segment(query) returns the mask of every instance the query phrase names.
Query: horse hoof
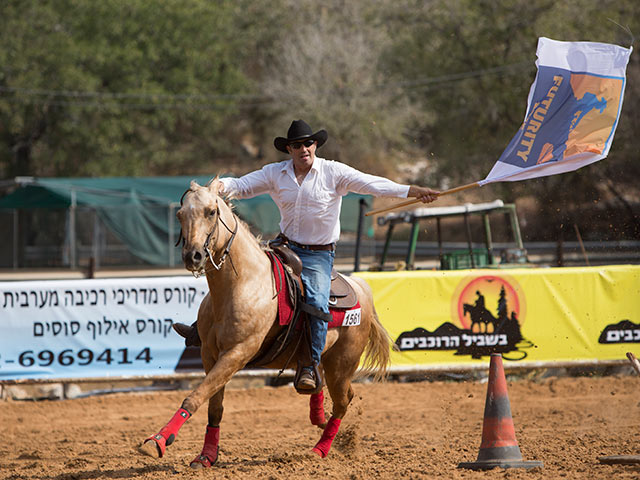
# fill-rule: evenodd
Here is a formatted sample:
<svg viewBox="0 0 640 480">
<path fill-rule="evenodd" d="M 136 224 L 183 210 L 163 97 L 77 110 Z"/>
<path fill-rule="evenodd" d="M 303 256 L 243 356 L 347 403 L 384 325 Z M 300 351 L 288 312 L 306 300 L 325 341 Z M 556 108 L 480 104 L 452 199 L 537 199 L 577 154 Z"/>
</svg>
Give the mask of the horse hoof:
<svg viewBox="0 0 640 480">
<path fill-rule="evenodd" d="M 216 458 L 212 463 L 206 455 L 199 455 L 190 463 L 190 467 L 195 470 L 200 470 L 211 467 L 215 462 L 217 460 L 217 456 L 216 454 Z"/>
<path fill-rule="evenodd" d="M 162 458 L 164 454 L 165 450 L 165 438 L 159 435 L 155 435 L 145 440 L 143 444 L 139 446 L 138 450 L 143 454 L 155 458 Z"/>
</svg>

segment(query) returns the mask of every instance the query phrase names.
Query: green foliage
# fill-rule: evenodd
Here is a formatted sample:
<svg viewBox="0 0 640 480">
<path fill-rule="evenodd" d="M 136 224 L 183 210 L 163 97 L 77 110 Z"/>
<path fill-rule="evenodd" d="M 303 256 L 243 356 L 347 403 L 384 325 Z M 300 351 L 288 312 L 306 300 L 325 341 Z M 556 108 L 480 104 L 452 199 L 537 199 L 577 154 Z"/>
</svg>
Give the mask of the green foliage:
<svg viewBox="0 0 640 480">
<path fill-rule="evenodd" d="M 4 0 L 0 8 L 0 176 L 120 175 L 241 173 L 282 157 L 272 148 L 273 137 L 283 134 L 293 118 L 304 118 L 315 128 L 327 128 L 331 137 L 321 153 L 374 173 L 395 174 L 401 161 L 415 167 L 410 180 L 444 188 L 483 179 L 523 120 L 529 88 L 535 76 L 535 51 L 538 36 L 570 41 L 585 40 L 629 45 L 630 37 L 617 23 L 640 35 L 640 3 L 636 0 L 497 0 L 349 0 L 282 0 L 262 1 L 154 0 L 133 2 L 124 0 Z M 629 215 L 630 229 L 640 230 L 631 204 L 638 201 L 638 144 L 640 89 L 640 63 L 635 52 L 628 67 L 627 93 L 610 160 L 589 167 L 589 172 L 561 175 L 539 180 L 493 186 L 491 195 L 510 201 L 527 195 L 535 198 L 541 215 L 561 221 L 557 205 L 578 205 L 612 197 Z"/>
<path fill-rule="evenodd" d="M 209 2 L 202 0 L 151 2 L 60 0 L 48 2 L 2 2 L 3 27 L 1 35 L 0 64 L 0 112 L 2 147 L 0 158 L 4 176 L 27 174 L 49 176 L 68 175 L 142 175 L 154 172 L 174 173 L 193 166 L 191 162 L 203 162 L 209 156 L 233 152 L 233 144 L 228 142 L 226 121 L 237 108 L 235 95 L 246 91 L 247 80 L 241 72 L 243 63 L 233 22 L 235 7 L 233 2 Z"/>
</svg>

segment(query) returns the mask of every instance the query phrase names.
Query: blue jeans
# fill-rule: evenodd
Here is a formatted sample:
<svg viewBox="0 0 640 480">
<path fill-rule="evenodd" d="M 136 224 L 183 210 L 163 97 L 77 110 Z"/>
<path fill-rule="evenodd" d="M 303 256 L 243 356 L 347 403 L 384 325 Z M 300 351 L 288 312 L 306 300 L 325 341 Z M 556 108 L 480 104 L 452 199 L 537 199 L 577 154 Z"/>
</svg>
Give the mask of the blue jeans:
<svg viewBox="0 0 640 480">
<path fill-rule="evenodd" d="M 335 251 L 311 251 L 290 245 L 291 250 L 295 252 L 300 258 L 303 266 L 301 277 L 305 290 L 305 302 L 314 307 L 329 314 L 328 304 L 330 292 L 331 274 L 335 255 Z M 326 342 L 328 323 L 320 318 L 307 314 L 310 327 L 312 358 L 316 363 L 320 364 L 322 352 Z"/>
</svg>

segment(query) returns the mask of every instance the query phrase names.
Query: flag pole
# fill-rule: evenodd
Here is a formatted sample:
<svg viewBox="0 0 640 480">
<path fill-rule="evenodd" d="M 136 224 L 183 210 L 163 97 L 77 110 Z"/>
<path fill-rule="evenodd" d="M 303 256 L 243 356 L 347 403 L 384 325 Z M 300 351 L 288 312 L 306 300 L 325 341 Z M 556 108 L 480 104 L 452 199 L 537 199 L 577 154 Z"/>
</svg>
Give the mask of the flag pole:
<svg viewBox="0 0 640 480">
<path fill-rule="evenodd" d="M 371 211 L 366 213 L 365 216 L 377 215 L 378 214 L 383 213 L 420 202 L 420 199 L 414 199 L 402 202 L 397 204 L 393 206 Z M 475 182 L 468 184 L 464 185 L 440 192 L 438 196 L 441 196 L 455 193 L 472 188 L 479 187 L 479 182 Z"/>
</svg>

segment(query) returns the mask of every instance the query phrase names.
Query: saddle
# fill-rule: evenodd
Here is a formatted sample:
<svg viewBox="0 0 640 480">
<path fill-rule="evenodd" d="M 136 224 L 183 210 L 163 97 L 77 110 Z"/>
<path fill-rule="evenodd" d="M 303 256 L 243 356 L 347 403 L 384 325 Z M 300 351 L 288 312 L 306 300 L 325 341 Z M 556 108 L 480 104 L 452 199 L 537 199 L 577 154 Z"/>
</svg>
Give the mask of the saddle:
<svg viewBox="0 0 640 480">
<path fill-rule="evenodd" d="M 343 275 L 332 267 L 329 303 L 329 308 L 342 309 L 348 309 L 354 307 L 358 301 L 356 293 L 352 286 L 348 282 Z M 302 271 L 302 262 L 296 253 L 292 251 L 280 237 L 275 237 L 277 238 L 270 242 L 268 244 L 285 266 L 290 268 L 293 278 L 304 292 L 300 276 Z"/>
<path fill-rule="evenodd" d="M 358 300 L 356 292 L 343 275 L 333 268 L 331 274 L 331 287 L 329 301 L 329 308 L 342 309 L 348 309 L 352 308 L 357 304 Z"/>
<path fill-rule="evenodd" d="M 258 367 L 271 363 L 280 355 L 295 341 L 296 345 L 292 353 L 291 358 L 298 352 L 299 357 L 296 374 L 294 378 L 294 386 L 300 394 L 311 394 L 321 392 L 323 384 L 322 376 L 311 356 L 309 324 L 304 321 L 300 329 L 299 322 L 303 312 L 322 318 L 329 317 L 324 320 L 331 321 L 331 314 L 325 314 L 304 303 L 304 289 L 300 276 L 302 269 L 302 261 L 283 241 L 279 236 L 268 244 L 272 251 L 269 256 L 274 266 L 274 274 L 279 271 L 271 254 L 275 254 L 285 267 L 283 270 L 284 278 L 275 284 L 280 288 L 287 288 L 290 303 L 293 309 L 293 315 L 291 320 L 287 325 L 283 325 L 280 331 L 270 345 L 263 345 L 259 353 L 249 362 L 248 367 Z M 332 268 L 331 277 L 331 288 L 329 302 L 330 309 L 350 309 L 357 305 L 358 299 L 355 291 L 342 274 Z M 316 381 L 316 390 L 298 389 L 298 383 L 303 367 L 312 367 L 315 373 Z"/>
</svg>

